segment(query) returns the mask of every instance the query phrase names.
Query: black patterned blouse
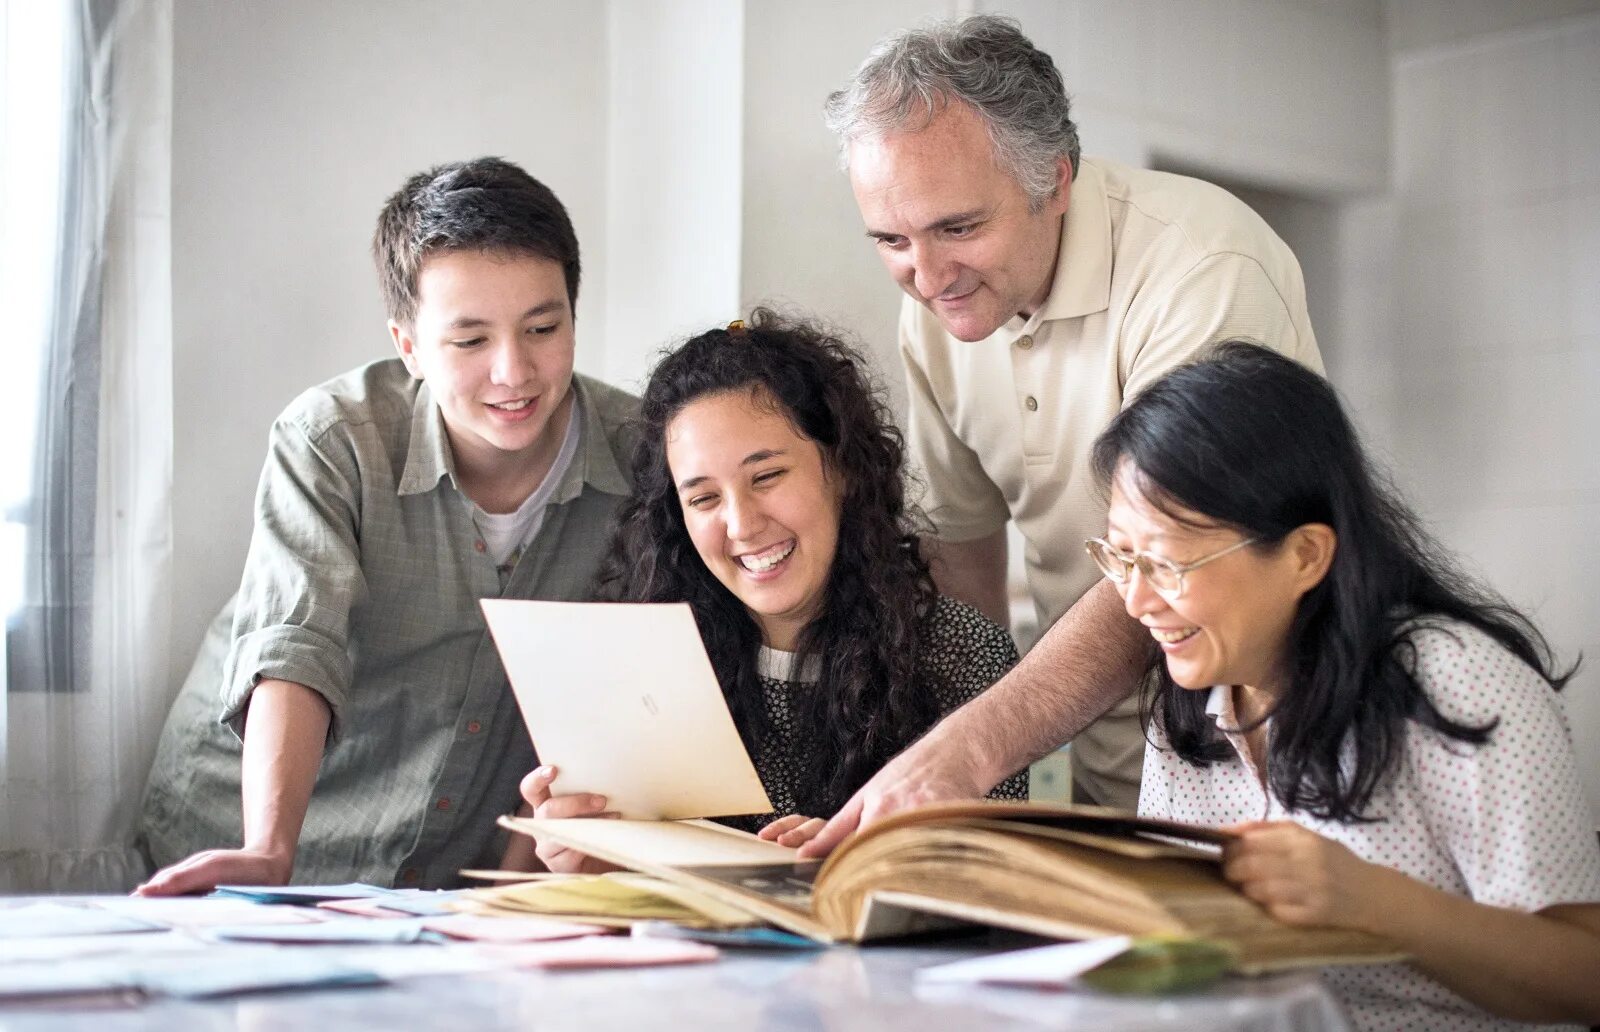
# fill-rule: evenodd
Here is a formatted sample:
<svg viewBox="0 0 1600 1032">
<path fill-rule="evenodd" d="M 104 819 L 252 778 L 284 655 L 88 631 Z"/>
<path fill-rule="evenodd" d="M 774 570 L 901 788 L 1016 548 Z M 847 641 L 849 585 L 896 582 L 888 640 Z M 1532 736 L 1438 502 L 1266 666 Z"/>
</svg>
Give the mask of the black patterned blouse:
<svg viewBox="0 0 1600 1032">
<path fill-rule="evenodd" d="M 969 605 L 941 596 L 930 618 L 930 626 L 922 644 L 921 667 L 926 688 L 936 694 L 941 718 L 982 693 L 1016 663 L 1019 656 L 1011 636 Z M 792 654 L 763 649 L 760 659 L 760 679 L 772 729 L 767 738 L 750 749 L 753 763 L 775 809 L 771 814 L 720 819 L 723 824 L 754 832 L 775 818 L 795 812 L 795 790 L 806 764 L 811 761 L 810 745 L 795 733 L 791 700 L 794 693 L 812 690 L 817 678 L 815 667 L 800 671 L 791 670 Z M 1028 773 L 1026 769 L 1001 782 L 989 794 L 990 799 L 1025 800 L 1028 795 Z M 925 733 L 930 727 L 906 727 L 901 733 L 897 752 Z"/>
</svg>

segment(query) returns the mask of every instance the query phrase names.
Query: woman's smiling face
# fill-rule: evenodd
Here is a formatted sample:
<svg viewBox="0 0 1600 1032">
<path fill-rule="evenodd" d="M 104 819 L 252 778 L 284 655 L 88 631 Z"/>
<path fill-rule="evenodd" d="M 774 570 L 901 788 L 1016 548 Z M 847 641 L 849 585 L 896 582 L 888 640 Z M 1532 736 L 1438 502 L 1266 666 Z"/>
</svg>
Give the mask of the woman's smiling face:
<svg viewBox="0 0 1600 1032">
<path fill-rule="evenodd" d="M 699 556 L 717 580 L 748 608 L 769 646 L 792 652 L 804 627 L 820 613 L 838 542 L 843 489 L 830 473 L 819 445 L 800 434 L 780 404 L 762 389 L 753 388 L 704 396 L 684 406 L 666 426 L 666 458 L 688 531 Z"/>
<path fill-rule="evenodd" d="M 1321 531 L 1301 527 L 1280 543 L 1244 547 L 1183 575 L 1183 594 L 1170 600 L 1155 591 L 1137 570 L 1118 588 L 1130 616 L 1142 623 L 1162 650 L 1173 682 L 1187 689 L 1207 689 L 1215 685 L 1242 685 L 1276 694 L 1281 687 L 1282 665 L 1300 598 L 1324 576 L 1326 563 L 1308 562 L 1304 532 L 1320 535 Z M 1138 477 L 1125 461 L 1112 481 L 1107 540 L 1125 553 L 1150 552 L 1183 565 L 1239 542 L 1243 537 L 1239 531 L 1165 502 L 1171 514 L 1151 502 L 1141 490 Z"/>
</svg>

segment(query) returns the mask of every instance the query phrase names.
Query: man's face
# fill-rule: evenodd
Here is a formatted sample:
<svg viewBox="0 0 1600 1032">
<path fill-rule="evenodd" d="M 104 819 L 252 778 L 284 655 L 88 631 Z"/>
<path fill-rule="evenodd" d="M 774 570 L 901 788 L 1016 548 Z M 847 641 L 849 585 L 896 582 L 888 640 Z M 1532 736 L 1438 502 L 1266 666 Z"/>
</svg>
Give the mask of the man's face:
<svg viewBox="0 0 1600 1032">
<path fill-rule="evenodd" d="M 1027 196 L 1014 178 L 995 164 L 989 137 L 980 116 L 964 104 L 950 103 L 922 131 L 892 132 L 851 142 L 849 157 L 850 181 L 868 232 L 890 274 L 909 295 L 932 310 L 949 333 L 964 341 L 983 340 L 1016 314 L 1032 314 L 1049 295 L 1070 184 L 1069 163 L 1061 161 L 1057 192 L 1034 213 Z"/>
<path fill-rule="evenodd" d="M 473 479 L 506 475 L 516 479 L 555 456 L 564 434 L 574 358 L 574 324 L 562 266 L 553 260 L 525 255 L 457 251 L 440 253 L 426 259 L 419 274 L 417 312 L 411 328 L 389 323 L 396 347 L 412 375 L 425 381 L 439 406 L 459 471 Z"/>
</svg>

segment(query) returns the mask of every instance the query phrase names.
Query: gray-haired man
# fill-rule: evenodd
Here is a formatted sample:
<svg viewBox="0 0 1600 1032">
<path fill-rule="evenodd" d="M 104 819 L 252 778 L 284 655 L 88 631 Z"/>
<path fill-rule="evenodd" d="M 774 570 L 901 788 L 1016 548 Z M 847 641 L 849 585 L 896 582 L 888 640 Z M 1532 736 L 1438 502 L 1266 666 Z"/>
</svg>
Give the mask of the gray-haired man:
<svg viewBox="0 0 1600 1032">
<path fill-rule="evenodd" d="M 1132 808 L 1136 803 L 1143 741 L 1131 695 L 1149 661 L 1152 635 L 1127 616 L 1112 585 L 1103 582 L 1081 543 L 1105 530 L 1105 507 L 1087 470 L 1094 437 L 1139 389 L 1216 341 L 1239 338 L 1258 341 L 1319 369 L 1300 270 L 1290 250 L 1251 210 L 1223 190 L 1195 180 L 1082 157 L 1060 73 L 1009 19 L 979 15 L 893 36 L 879 45 L 826 107 L 866 228 L 889 272 L 904 290 L 899 339 L 908 382 L 910 447 L 929 484 L 925 503 L 937 531 L 939 588 L 1005 622 L 1006 521 L 1022 532 L 1030 590 L 1044 636 L 1013 672 L 884 768 L 806 849 L 824 853 L 857 824 L 922 801 L 980 796 L 1001 779 L 1071 738 L 1076 798 Z"/>
</svg>

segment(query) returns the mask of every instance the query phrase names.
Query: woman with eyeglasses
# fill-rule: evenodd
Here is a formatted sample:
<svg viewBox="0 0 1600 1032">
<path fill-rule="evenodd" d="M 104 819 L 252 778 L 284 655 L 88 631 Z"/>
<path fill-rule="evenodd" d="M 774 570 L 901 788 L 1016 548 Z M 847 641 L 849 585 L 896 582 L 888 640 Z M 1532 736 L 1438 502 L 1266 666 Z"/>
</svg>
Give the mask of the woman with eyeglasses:
<svg viewBox="0 0 1600 1032">
<path fill-rule="evenodd" d="M 785 845 L 800 846 L 877 770 L 949 712 L 982 692 L 1016 662 L 1016 649 L 1008 634 L 970 607 L 937 594 L 917 534 L 916 510 L 906 501 L 902 439 L 856 351 L 815 325 L 757 308 L 750 321 L 696 335 L 660 359 L 644 389 L 633 466 L 634 495 L 622 506 L 604 582 L 619 602 L 689 602 L 736 725 L 776 811 L 724 821 Z M 559 793 L 558 771 L 546 765 L 523 779 L 524 813 L 548 817 L 599 816 L 606 811 L 603 797 Z M 604 864 L 543 840 L 536 855 L 552 871 L 602 870 Z M 1026 769 L 1000 783 L 992 797 L 1026 799 Z M 522 868 L 533 863 L 518 835 L 504 863 Z"/>
<path fill-rule="evenodd" d="M 1325 976 L 1362 1029 L 1501 1029 L 1526 1021 L 1600 1023 L 1600 852 L 1557 693 L 1573 673 L 1557 669 L 1544 638 L 1520 612 L 1465 576 L 1373 472 L 1331 386 L 1314 374 L 1264 348 L 1234 342 L 1152 384 L 1115 419 L 1095 445 L 1094 470 L 1110 494 L 1107 535 L 1086 545 L 1157 646 L 1139 812 L 1194 823 L 1234 826 L 1240 835 L 1225 850 L 1224 874 L 1285 923 L 1355 928 L 1387 937 L 1412 958 L 1410 963 L 1329 969 Z"/>
</svg>

